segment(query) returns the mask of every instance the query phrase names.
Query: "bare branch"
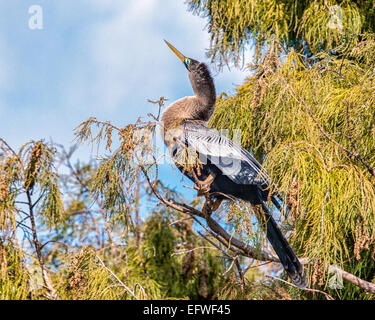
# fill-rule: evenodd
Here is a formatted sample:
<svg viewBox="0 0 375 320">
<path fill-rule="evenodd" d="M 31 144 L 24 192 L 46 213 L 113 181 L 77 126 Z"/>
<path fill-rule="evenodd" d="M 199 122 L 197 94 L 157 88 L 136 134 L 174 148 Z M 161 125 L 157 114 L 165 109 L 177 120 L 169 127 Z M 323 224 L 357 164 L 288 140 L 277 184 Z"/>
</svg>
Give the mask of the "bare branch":
<svg viewBox="0 0 375 320">
<path fill-rule="evenodd" d="M 361 279 L 357 277 L 350 273 L 338 268 L 338 272 L 341 273 L 342 277 L 347 281 L 359 287 L 365 291 L 369 293 L 375 293 L 375 283 L 372 283 Z"/>
<path fill-rule="evenodd" d="M 334 300 L 334 298 L 325 292 L 324 292 L 320 290 L 308 288 L 302 288 L 298 287 L 292 283 L 284 280 L 275 276 L 267 275 L 266 276 L 266 277 L 274 279 L 278 281 L 280 281 L 296 288 L 306 291 L 315 292 L 323 294 L 326 298 L 328 300 Z"/>
<path fill-rule="evenodd" d="M 104 263 L 101 258 L 97 255 L 96 256 L 98 260 L 99 260 L 103 267 L 104 268 L 117 280 L 123 288 L 137 300 L 139 299 L 137 297 L 132 290 L 128 287 L 112 272 Z"/>
</svg>

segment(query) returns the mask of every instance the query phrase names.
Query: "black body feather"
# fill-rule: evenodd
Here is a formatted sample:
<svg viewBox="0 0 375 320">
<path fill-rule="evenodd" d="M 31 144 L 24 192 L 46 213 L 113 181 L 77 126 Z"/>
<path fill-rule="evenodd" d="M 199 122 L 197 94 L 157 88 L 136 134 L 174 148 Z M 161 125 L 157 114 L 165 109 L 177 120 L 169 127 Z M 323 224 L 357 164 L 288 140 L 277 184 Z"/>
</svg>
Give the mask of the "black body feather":
<svg viewBox="0 0 375 320">
<path fill-rule="evenodd" d="M 210 187 L 210 194 L 217 199 L 233 198 L 240 199 L 247 201 L 254 205 L 261 205 L 262 211 L 257 216 L 263 229 L 286 271 L 296 285 L 302 288 L 306 286 L 306 280 L 302 265 L 286 240 L 269 210 L 264 203 L 268 201 L 269 195 L 269 178 L 258 161 L 247 151 L 219 132 L 213 129 L 209 129 L 200 122 L 194 121 L 187 121 L 181 125 L 183 130 L 181 135 L 176 140 L 171 150 L 171 154 L 176 158 L 179 153 L 188 148 L 196 154 L 201 165 L 199 170 L 195 170 L 196 177 L 203 182 L 210 174 L 214 174 L 215 178 Z M 195 178 L 181 164 L 176 166 L 190 179 L 195 183 Z M 271 196 L 271 200 L 281 213 L 281 208 L 279 203 L 275 196 Z"/>
</svg>

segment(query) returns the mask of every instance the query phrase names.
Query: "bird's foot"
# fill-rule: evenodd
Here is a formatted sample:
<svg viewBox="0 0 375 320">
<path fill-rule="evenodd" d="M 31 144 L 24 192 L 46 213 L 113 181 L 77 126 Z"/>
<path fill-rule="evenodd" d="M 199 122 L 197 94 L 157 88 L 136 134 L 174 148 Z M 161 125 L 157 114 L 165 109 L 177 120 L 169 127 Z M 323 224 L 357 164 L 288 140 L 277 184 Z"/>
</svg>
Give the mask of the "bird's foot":
<svg viewBox="0 0 375 320">
<path fill-rule="evenodd" d="M 198 196 L 203 196 L 203 195 L 207 196 L 208 195 L 210 191 L 210 187 L 215 178 L 213 174 L 211 172 L 208 177 L 204 180 L 203 181 L 197 180 L 194 186 L 194 190 L 195 188 L 198 192 Z"/>
<path fill-rule="evenodd" d="M 221 199 L 213 200 L 212 197 L 208 196 L 206 196 L 206 200 L 204 205 L 202 209 L 202 212 L 207 216 L 211 215 L 211 213 L 217 210 L 220 206 L 223 200 L 224 199 Z"/>
</svg>

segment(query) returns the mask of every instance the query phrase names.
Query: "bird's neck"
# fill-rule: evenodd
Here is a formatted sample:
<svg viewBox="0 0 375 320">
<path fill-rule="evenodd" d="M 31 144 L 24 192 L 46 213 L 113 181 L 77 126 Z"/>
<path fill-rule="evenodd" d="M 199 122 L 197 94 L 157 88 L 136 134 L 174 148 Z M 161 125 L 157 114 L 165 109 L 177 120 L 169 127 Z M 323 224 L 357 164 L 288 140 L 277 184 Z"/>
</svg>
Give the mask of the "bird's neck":
<svg viewBox="0 0 375 320">
<path fill-rule="evenodd" d="M 214 110 L 214 104 L 209 105 L 203 102 L 199 97 L 195 96 L 188 96 L 190 97 L 185 97 L 176 101 L 165 110 L 162 117 L 163 126 L 165 131 L 177 128 L 183 122 L 187 120 L 193 120 L 208 121 L 212 114 Z"/>
<path fill-rule="evenodd" d="M 196 98 L 199 100 L 200 105 L 204 108 L 214 108 L 216 100 L 216 92 L 213 80 L 211 76 L 209 75 L 202 76 L 193 74 L 189 74 L 189 78 Z"/>
<path fill-rule="evenodd" d="M 163 114 L 162 120 L 164 128 L 164 133 L 170 129 L 178 127 L 183 121 L 188 120 L 208 121 L 213 113 L 214 111 L 216 100 L 216 92 L 213 80 L 206 68 L 197 73 L 189 73 L 189 78 L 195 95 L 191 97 L 185 97 L 175 102 L 168 108 L 167 108 Z"/>
</svg>

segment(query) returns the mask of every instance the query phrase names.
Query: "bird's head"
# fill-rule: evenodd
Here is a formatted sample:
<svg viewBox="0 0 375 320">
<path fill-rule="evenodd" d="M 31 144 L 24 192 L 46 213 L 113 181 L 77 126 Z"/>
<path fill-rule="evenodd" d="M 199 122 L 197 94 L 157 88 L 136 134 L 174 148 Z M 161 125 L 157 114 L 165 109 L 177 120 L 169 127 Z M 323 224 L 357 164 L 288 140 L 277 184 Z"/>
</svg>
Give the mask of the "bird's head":
<svg viewBox="0 0 375 320">
<path fill-rule="evenodd" d="M 196 96 L 200 97 L 201 101 L 204 105 L 208 105 L 213 106 L 216 100 L 216 93 L 214 83 L 208 68 L 206 64 L 198 61 L 194 59 L 186 57 L 181 53 L 178 50 L 165 40 L 164 40 L 169 47 L 177 56 L 184 64 L 188 71 L 188 75 L 194 92 Z"/>
<path fill-rule="evenodd" d="M 184 64 L 188 71 L 191 72 L 198 71 L 200 67 L 203 63 L 200 62 L 194 59 L 186 57 L 181 53 L 173 46 L 168 42 L 165 40 L 164 40 L 168 46 L 177 56 Z"/>
</svg>

